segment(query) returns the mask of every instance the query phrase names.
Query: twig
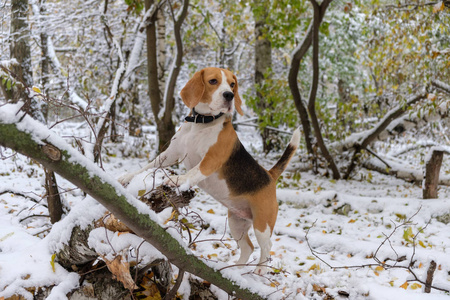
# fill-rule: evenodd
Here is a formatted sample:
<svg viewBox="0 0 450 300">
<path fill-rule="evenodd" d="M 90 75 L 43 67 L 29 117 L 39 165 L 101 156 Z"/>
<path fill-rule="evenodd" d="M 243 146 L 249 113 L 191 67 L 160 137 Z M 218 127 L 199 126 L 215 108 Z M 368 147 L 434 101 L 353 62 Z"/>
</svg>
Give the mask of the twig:
<svg viewBox="0 0 450 300">
<path fill-rule="evenodd" d="M 368 152 L 378 159 L 389 168 L 391 168 L 391 166 L 379 156 L 373 151 L 369 148 L 366 148 L 367 153 Z"/>
<path fill-rule="evenodd" d="M 413 252 L 410 259 L 408 266 L 400 266 L 396 264 L 401 261 L 402 261 L 393 247 L 390 240 L 394 233 L 400 228 L 404 226 L 412 224 L 412 219 L 420 212 L 421 208 L 420 206 L 419 209 L 410 217 L 406 220 L 400 224 L 393 224 L 395 225 L 393 229 L 389 235 L 385 235 L 385 238 L 381 244 L 379 245 L 374 254 L 373 257 L 376 263 L 374 264 L 364 264 L 353 266 L 344 266 L 336 267 L 331 265 L 317 254 L 318 252 L 314 250 L 311 246 L 309 242 L 308 236 L 310 229 L 314 227 L 317 221 L 317 220 L 313 222 L 312 226 L 306 231 L 305 239 L 310 250 L 313 256 L 314 256 L 329 267 L 334 270 L 339 269 L 362 268 L 366 267 L 381 266 L 386 269 L 390 269 L 394 268 L 405 269 L 415 278 L 409 281 L 416 281 L 422 284 L 427 285 L 427 283 L 420 279 L 414 271 L 413 269 L 415 252 L 416 251 L 415 246 L 418 235 L 423 232 L 426 227 L 430 224 L 431 220 L 422 228 L 414 235 L 412 242 Z M 381 261 L 377 256 L 379 251 L 386 242 L 389 242 L 391 249 L 393 250 L 397 257 L 394 264 L 389 264 L 385 261 Z M 429 287 L 440 291 L 449 292 L 449 290 L 441 288 L 434 286 L 432 286 L 430 281 Z"/>
<path fill-rule="evenodd" d="M 164 298 L 164 300 L 170 300 L 175 299 L 176 294 L 182 282 L 185 272 L 183 269 L 179 269 L 178 276 L 176 280 L 175 284 L 170 291 L 168 292 Z"/>
<path fill-rule="evenodd" d="M 51 217 L 48 215 L 42 215 L 32 214 L 34 215 L 30 215 L 26 217 L 21 219 L 20 221 L 19 219 L 19 222 L 23 222 L 25 220 L 29 218 L 36 217 Z"/>
</svg>

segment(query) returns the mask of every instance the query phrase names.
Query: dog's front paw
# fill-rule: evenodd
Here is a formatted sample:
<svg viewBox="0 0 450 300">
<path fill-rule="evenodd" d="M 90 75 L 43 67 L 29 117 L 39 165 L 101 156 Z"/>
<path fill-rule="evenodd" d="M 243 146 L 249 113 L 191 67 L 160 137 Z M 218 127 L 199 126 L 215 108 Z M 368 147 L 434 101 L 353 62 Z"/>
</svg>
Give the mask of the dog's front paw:
<svg viewBox="0 0 450 300">
<path fill-rule="evenodd" d="M 176 176 L 169 176 L 169 177 L 165 182 L 165 184 L 174 187 L 178 187 L 183 190 L 186 190 L 190 188 L 189 182 L 187 177 L 183 175 L 178 175 Z"/>
<path fill-rule="evenodd" d="M 165 184 L 174 187 L 178 187 L 185 183 L 185 178 L 184 180 L 183 176 L 173 175 L 175 176 L 169 176 L 167 180 L 166 179 Z"/>
<path fill-rule="evenodd" d="M 119 177 L 118 180 L 121 185 L 125 187 L 127 187 L 131 180 L 133 179 L 134 175 L 129 173 L 128 173 L 126 174 L 125 174 Z"/>
</svg>

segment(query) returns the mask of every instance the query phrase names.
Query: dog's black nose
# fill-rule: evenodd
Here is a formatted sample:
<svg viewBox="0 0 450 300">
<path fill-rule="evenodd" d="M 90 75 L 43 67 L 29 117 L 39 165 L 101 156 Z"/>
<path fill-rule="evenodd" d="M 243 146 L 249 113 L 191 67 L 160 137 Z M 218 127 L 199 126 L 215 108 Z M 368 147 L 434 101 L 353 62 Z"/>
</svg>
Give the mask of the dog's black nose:
<svg viewBox="0 0 450 300">
<path fill-rule="evenodd" d="M 228 91 L 227 91 L 223 93 L 223 97 L 224 97 L 226 101 L 232 101 L 234 97 L 234 94 L 232 92 Z"/>
</svg>

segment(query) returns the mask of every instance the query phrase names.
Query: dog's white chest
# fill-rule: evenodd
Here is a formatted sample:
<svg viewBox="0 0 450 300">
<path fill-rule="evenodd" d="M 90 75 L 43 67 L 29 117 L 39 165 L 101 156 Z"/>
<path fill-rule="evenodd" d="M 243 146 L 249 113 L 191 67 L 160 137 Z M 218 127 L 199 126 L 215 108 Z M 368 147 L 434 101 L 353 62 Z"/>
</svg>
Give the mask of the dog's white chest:
<svg viewBox="0 0 450 300">
<path fill-rule="evenodd" d="M 218 139 L 219 134 L 223 127 L 222 123 L 215 124 L 214 121 L 211 125 L 201 124 L 196 124 L 188 123 L 184 124 L 180 131 L 180 147 L 185 148 L 180 150 L 184 151 L 184 155 L 181 159 L 188 171 L 198 164 L 206 154 L 210 147 L 216 143 Z"/>
</svg>

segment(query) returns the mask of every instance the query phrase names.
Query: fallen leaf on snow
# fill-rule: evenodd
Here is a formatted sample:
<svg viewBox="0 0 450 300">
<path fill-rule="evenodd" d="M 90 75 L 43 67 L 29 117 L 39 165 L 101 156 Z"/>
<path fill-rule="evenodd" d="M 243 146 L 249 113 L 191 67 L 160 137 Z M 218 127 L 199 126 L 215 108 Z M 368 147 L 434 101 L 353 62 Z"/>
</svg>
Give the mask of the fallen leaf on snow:
<svg viewBox="0 0 450 300">
<path fill-rule="evenodd" d="M 111 273 L 115 276 L 116 280 L 120 281 L 124 286 L 127 289 L 131 291 L 132 290 L 136 289 L 137 287 L 131 276 L 129 268 L 129 263 L 122 255 L 118 255 L 111 261 L 107 260 L 104 256 L 103 259 Z"/>
</svg>

